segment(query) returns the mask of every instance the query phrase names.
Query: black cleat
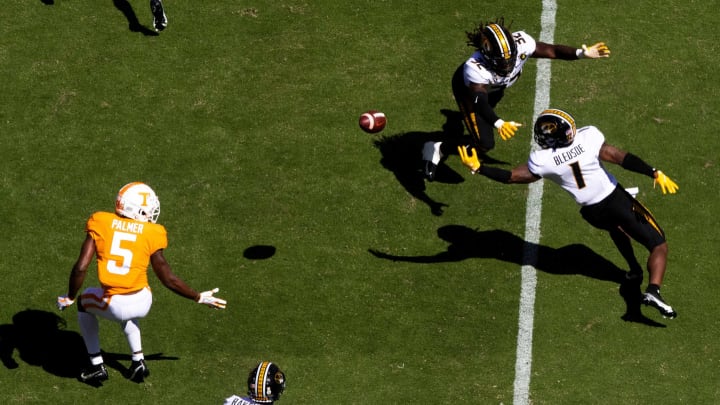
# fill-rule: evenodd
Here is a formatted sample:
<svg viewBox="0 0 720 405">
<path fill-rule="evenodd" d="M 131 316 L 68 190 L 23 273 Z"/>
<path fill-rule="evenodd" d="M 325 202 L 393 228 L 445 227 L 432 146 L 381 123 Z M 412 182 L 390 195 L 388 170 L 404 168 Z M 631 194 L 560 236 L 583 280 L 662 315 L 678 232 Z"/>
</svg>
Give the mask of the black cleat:
<svg viewBox="0 0 720 405">
<path fill-rule="evenodd" d="M 108 379 L 108 375 L 106 367 L 102 363 L 98 365 L 93 365 L 88 368 L 82 370 L 80 376 L 80 380 L 84 382 L 103 381 Z"/>
<path fill-rule="evenodd" d="M 148 377 L 150 373 L 148 369 L 144 360 L 137 361 L 133 361 L 128 372 L 128 378 L 133 381 L 138 383 L 143 382 L 145 377 Z"/>
<path fill-rule="evenodd" d="M 673 309 L 672 307 L 665 303 L 660 295 L 659 290 L 657 293 L 648 291 L 647 290 L 644 294 L 642 302 L 646 305 L 651 306 L 659 310 L 659 311 L 663 317 L 672 319 L 676 317 L 677 313 Z"/>
<path fill-rule="evenodd" d="M 165 14 L 163 5 L 161 0 L 151 0 L 150 3 L 151 12 L 153 16 L 153 25 L 156 31 L 158 32 L 162 31 L 166 28 L 168 23 L 166 14 Z"/>
</svg>

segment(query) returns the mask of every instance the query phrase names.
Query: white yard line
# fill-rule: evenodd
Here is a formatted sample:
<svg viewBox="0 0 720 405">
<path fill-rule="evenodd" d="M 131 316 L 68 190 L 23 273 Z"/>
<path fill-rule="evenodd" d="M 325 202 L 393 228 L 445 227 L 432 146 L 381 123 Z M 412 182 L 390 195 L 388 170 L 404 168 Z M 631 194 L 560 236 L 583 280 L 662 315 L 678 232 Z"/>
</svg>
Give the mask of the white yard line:
<svg viewBox="0 0 720 405">
<path fill-rule="evenodd" d="M 513 404 L 518 405 L 529 405 L 532 355 L 532 348 L 534 317 L 534 308 L 537 279 L 536 270 L 534 266 L 537 262 L 537 248 L 540 238 L 540 231 L 543 189 L 543 179 L 529 185 L 529 193 L 526 208 L 525 247 L 523 251 L 523 265 L 521 269 L 522 273 L 517 344 Z M 551 66 L 550 59 L 537 59 L 536 91 L 534 105 L 533 121 L 528 127 L 532 132 L 532 125 L 540 112 L 549 106 L 550 96 Z M 541 32 L 538 40 L 547 43 L 554 43 L 555 19 L 557 7 L 555 0 L 543 0 L 543 8 L 541 16 Z M 537 148 L 536 144 L 531 141 L 531 148 Z"/>
</svg>

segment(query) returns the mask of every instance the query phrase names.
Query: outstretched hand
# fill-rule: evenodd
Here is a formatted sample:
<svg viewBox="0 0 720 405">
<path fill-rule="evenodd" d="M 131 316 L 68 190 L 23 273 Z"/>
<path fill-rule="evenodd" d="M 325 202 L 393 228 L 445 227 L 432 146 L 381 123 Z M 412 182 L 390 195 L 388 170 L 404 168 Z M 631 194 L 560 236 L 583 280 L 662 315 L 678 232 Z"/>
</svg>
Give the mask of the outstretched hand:
<svg viewBox="0 0 720 405">
<path fill-rule="evenodd" d="M 679 186 L 672 180 L 661 171 L 660 170 L 656 170 L 654 175 L 655 177 L 654 181 L 654 185 L 660 185 L 661 190 L 664 195 L 668 193 L 672 194 L 676 193 L 679 188 Z"/>
<path fill-rule="evenodd" d="M 218 292 L 220 288 L 214 288 L 213 290 L 205 291 L 200 294 L 197 300 L 198 303 L 206 305 L 212 308 L 221 309 L 227 308 L 226 307 L 227 302 L 224 300 L 213 296 L 213 294 Z"/>
<path fill-rule="evenodd" d="M 582 45 L 583 53 L 584 57 L 593 59 L 600 58 L 606 58 L 610 56 L 610 51 L 607 45 L 603 42 L 598 42 L 589 47 L 584 44 Z"/>
<path fill-rule="evenodd" d="M 495 124 L 499 134 L 501 136 L 502 140 L 506 141 L 515 136 L 518 129 L 523 124 L 512 121 L 507 121 L 499 120 Z"/>
<path fill-rule="evenodd" d="M 73 300 L 69 298 L 65 295 L 57 297 L 57 306 L 60 311 L 61 311 L 70 306 L 74 304 L 74 300 Z"/>
<path fill-rule="evenodd" d="M 470 151 L 468 153 L 468 146 L 458 146 L 458 150 L 461 160 L 464 165 L 470 169 L 473 174 L 477 173 L 480 168 L 482 163 L 473 147 L 470 147 Z"/>
</svg>

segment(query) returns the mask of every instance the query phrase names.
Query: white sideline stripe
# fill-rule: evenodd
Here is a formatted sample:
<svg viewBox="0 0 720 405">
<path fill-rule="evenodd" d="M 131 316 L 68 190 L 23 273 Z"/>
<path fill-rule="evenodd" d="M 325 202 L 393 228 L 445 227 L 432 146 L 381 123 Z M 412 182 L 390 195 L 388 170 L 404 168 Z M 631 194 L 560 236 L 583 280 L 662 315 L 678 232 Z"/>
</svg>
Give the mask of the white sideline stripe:
<svg viewBox="0 0 720 405">
<path fill-rule="evenodd" d="M 544 182 L 542 180 L 529 184 L 529 194 L 526 207 L 525 246 L 523 250 L 523 258 L 521 270 L 521 286 L 516 357 L 513 405 L 530 405 L 529 391 L 531 375 L 533 328 L 534 322 L 534 307 L 537 279 L 537 272 L 534 266 L 537 262 L 542 206 L 543 186 Z M 547 59 L 538 59 L 536 81 L 536 91 L 534 104 L 533 123 L 541 111 L 549 106 L 550 96 L 551 62 Z M 543 0 L 543 8 L 541 16 L 541 30 L 539 41 L 547 43 L 554 43 L 555 19 L 557 5 L 555 0 Z M 531 149 L 536 148 L 536 144 L 531 139 Z"/>
</svg>

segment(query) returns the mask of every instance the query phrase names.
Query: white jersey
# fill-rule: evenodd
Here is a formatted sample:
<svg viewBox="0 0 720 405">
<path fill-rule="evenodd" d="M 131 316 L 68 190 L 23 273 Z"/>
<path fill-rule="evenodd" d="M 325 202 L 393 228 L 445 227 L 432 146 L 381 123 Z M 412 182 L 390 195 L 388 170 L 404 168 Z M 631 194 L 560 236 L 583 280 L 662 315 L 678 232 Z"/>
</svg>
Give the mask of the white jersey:
<svg viewBox="0 0 720 405">
<path fill-rule="evenodd" d="M 471 83 L 485 84 L 489 93 L 511 86 L 516 82 L 522 72 L 523 66 L 529 57 L 535 52 L 536 42 L 534 38 L 522 31 L 513 32 L 513 38 L 516 43 L 517 49 L 516 62 L 513 70 L 508 76 L 502 76 L 497 74 L 492 71 L 488 63 L 480 51 L 474 52 L 470 58 L 464 63 L 464 80 L 466 87 Z"/>
<path fill-rule="evenodd" d="M 531 152 L 528 163 L 529 171 L 538 176 L 552 180 L 573 196 L 576 202 L 583 206 L 598 203 L 608 196 L 617 187 L 617 181 L 603 166 L 599 158 L 599 152 L 605 140 L 604 136 L 594 125 L 579 128 L 572 144 L 566 147 L 555 149 L 542 149 Z"/>
<path fill-rule="evenodd" d="M 233 395 L 230 397 L 226 398 L 224 404 L 222 405 L 257 405 L 258 403 L 246 397 L 245 398 L 237 396 L 238 395 Z"/>
</svg>

